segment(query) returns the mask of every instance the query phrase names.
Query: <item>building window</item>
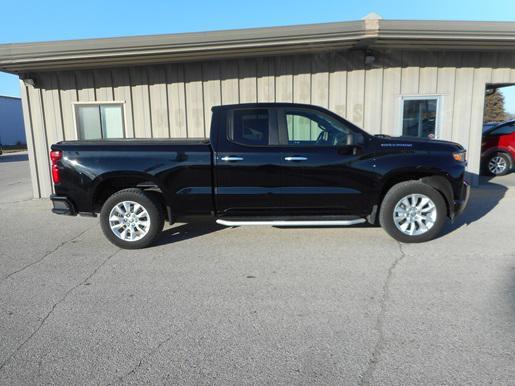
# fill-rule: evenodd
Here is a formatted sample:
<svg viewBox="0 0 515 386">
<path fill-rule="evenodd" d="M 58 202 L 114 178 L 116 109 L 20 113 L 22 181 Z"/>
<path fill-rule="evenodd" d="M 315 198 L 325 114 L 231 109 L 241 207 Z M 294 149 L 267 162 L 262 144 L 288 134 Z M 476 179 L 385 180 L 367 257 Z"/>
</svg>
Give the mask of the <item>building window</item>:
<svg viewBox="0 0 515 386">
<path fill-rule="evenodd" d="M 97 139 L 124 138 L 124 127 L 123 104 L 119 103 L 108 103 L 106 104 L 76 104 L 75 108 L 78 138 L 82 140 Z"/>
<path fill-rule="evenodd" d="M 440 97 L 403 97 L 401 103 L 402 131 L 402 136 L 408 136 L 435 139 L 439 136 L 439 113 Z"/>
</svg>

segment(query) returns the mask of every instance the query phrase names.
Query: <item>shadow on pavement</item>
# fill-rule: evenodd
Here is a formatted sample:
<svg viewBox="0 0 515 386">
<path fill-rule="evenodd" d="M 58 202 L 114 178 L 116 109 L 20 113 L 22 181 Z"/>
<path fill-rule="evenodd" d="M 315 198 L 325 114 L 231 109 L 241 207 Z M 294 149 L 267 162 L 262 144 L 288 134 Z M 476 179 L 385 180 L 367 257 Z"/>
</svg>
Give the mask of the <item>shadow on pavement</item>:
<svg viewBox="0 0 515 386">
<path fill-rule="evenodd" d="M 455 218 L 453 223 L 448 223 L 441 235 L 443 235 L 450 233 L 464 225 L 468 225 L 479 220 L 495 208 L 505 195 L 508 188 L 505 186 L 495 183 L 490 182 L 485 179 L 481 179 L 481 183 L 479 187 L 472 188 L 469 202 L 464 212 L 459 216 Z"/>
<path fill-rule="evenodd" d="M 207 221 L 187 223 L 164 230 L 154 246 L 160 246 L 168 244 L 172 244 L 178 242 L 198 237 L 218 231 L 227 228 L 217 224 L 213 221 L 215 220 Z"/>
<path fill-rule="evenodd" d="M 480 186 L 472 189 L 469 202 L 465 210 L 460 216 L 456 217 L 453 223 L 448 222 L 443 231 L 441 236 L 451 233 L 467 223 L 467 225 L 479 220 L 495 208 L 505 195 L 508 187 L 482 179 L 482 182 Z M 225 229 L 226 227 L 216 224 L 213 219 L 207 220 L 197 221 L 181 224 L 165 230 L 153 246 L 160 246 L 170 244 L 198 237 Z M 367 223 L 363 223 L 352 226 L 354 228 L 374 228 L 379 226 L 376 224 L 372 225 Z M 278 226 L 277 229 L 291 229 L 291 227 L 286 227 Z M 326 228 L 344 228 L 339 226 L 325 227 Z M 309 226 L 299 228 L 314 228 Z"/>
<path fill-rule="evenodd" d="M 0 163 L 15 162 L 27 161 L 28 159 L 28 154 L 25 153 L 21 154 L 12 154 L 6 153 L 8 154 L 4 154 L 0 155 Z"/>
<path fill-rule="evenodd" d="M 505 175 L 501 176 L 489 176 L 483 175 L 479 177 L 480 184 L 485 184 L 489 182 L 492 183 L 498 184 L 511 187 L 515 187 L 515 170 L 514 168 L 511 172 Z"/>
</svg>

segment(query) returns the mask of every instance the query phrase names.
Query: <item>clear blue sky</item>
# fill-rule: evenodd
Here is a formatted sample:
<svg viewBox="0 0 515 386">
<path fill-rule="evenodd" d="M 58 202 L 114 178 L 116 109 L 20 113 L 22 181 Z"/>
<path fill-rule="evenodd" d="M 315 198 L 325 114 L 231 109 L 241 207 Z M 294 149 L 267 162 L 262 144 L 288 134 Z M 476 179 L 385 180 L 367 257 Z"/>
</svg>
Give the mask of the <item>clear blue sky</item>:
<svg viewBox="0 0 515 386">
<path fill-rule="evenodd" d="M 115 1 L 97 0 L 81 1 L 26 0 L 4 2 L 1 6 L 0 43 L 6 43 L 68 39 L 185 32 L 323 22 L 356 20 L 373 11 L 388 19 L 494 20 L 515 21 L 515 0 L 434 0 L 428 1 L 406 0 L 261 0 L 254 1 L 204 0 L 177 1 L 173 0 Z M 17 77 L 0 72 L 0 95 L 19 96 Z M 507 104 L 513 106 L 510 110 L 515 111 L 515 90 L 507 98 Z"/>
</svg>

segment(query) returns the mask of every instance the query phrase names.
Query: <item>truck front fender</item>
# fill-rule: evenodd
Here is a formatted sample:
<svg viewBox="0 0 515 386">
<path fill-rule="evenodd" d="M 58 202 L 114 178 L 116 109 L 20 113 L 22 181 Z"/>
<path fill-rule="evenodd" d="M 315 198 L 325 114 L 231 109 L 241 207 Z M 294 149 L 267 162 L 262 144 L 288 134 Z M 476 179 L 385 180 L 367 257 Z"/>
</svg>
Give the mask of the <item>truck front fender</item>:
<svg viewBox="0 0 515 386">
<path fill-rule="evenodd" d="M 447 207 L 447 214 L 451 219 L 454 217 L 453 204 L 454 200 L 453 199 L 453 191 L 451 183 L 443 176 L 430 176 L 426 177 L 422 177 L 421 181 L 429 185 L 441 193 L 445 200 Z"/>
</svg>

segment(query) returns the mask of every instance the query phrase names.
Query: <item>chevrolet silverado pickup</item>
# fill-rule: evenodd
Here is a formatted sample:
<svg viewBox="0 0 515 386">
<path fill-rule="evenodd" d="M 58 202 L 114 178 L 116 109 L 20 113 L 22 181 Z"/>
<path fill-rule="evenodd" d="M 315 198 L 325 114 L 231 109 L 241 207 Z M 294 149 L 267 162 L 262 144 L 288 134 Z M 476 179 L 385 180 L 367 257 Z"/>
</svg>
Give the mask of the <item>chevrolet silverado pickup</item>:
<svg viewBox="0 0 515 386">
<path fill-rule="evenodd" d="M 184 222 L 210 216 L 218 223 L 227 226 L 260 225 L 285 226 L 343 226 L 364 223 L 379 224 L 395 239 L 404 242 L 422 242 L 436 238 L 446 221 L 462 212 L 468 200 L 469 186 L 464 180 L 466 161 L 465 149 L 456 143 L 434 140 L 369 134 L 334 113 L 318 106 L 284 103 L 258 103 L 218 106 L 213 108 L 209 139 L 168 140 L 158 139 L 128 139 L 65 141 L 52 145 L 50 155 L 55 194 L 51 196 L 54 214 L 100 216 L 100 223 L 105 236 L 117 246 L 130 249 L 148 247 L 159 235 L 165 222 Z"/>
</svg>

